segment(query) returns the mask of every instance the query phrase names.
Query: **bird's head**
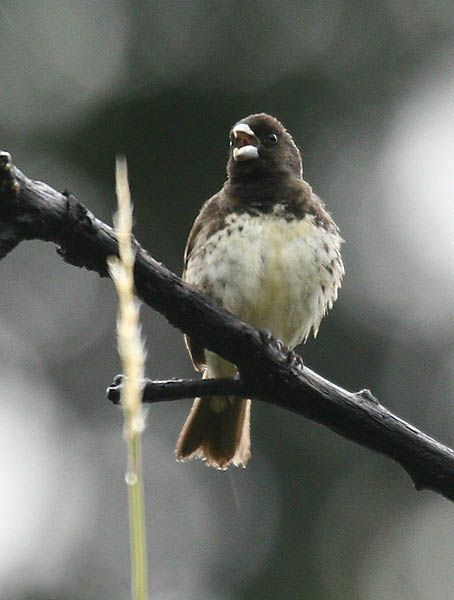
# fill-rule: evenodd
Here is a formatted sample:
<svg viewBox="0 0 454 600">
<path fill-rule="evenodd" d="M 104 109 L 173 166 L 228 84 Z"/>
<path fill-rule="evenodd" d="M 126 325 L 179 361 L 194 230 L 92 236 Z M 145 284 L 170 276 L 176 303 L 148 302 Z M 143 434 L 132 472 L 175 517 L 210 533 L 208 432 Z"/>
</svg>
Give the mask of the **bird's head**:
<svg viewBox="0 0 454 600">
<path fill-rule="evenodd" d="M 290 134 L 276 118 L 264 113 L 250 115 L 238 121 L 232 128 L 230 132 L 230 149 L 227 170 L 229 178 L 237 178 L 259 176 L 274 176 L 287 174 L 298 178 L 302 178 L 302 165 L 300 153 Z"/>
</svg>

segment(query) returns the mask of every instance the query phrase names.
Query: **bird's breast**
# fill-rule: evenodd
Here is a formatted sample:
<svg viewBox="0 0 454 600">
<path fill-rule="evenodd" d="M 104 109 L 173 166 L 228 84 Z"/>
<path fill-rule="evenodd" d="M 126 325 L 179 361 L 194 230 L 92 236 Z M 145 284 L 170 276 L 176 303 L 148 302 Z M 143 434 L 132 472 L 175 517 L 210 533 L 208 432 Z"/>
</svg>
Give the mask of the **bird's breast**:
<svg viewBox="0 0 454 600">
<path fill-rule="evenodd" d="M 307 337 L 311 329 L 316 333 L 321 319 L 336 298 L 343 272 L 339 249 L 341 240 L 337 232 L 327 230 L 317 222 L 314 216 L 308 214 L 302 219 L 286 219 L 284 215 L 268 214 L 264 215 L 232 214 L 226 218 L 224 227 L 208 237 L 201 230 L 186 267 L 185 279 L 209 295 L 218 303 L 255 327 L 268 329 L 291 348 Z"/>
</svg>

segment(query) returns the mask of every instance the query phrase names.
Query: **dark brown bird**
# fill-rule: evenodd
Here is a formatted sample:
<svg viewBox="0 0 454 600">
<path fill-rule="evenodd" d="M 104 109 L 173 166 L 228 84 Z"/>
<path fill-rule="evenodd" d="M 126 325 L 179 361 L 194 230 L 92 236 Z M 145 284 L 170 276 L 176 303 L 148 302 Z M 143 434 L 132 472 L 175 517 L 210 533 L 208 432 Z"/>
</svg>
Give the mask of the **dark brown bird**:
<svg viewBox="0 0 454 600">
<path fill-rule="evenodd" d="M 217 303 L 257 328 L 267 329 L 291 348 L 306 340 L 311 331 L 316 336 L 322 318 L 336 299 L 344 271 L 340 253 L 341 240 L 338 228 L 325 209 L 322 202 L 303 178 L 301 155 L 290 134 L 276 118 L 262 113 L 248 116 L 234 125 L 230 132 L 230 151 L 227 166 L 227 180 L 222 189 L 204 204 L 191 230 L 185 252 L 183 279 L 208 295 Z M 176 454 L 178 459 L 200 458 L 210 465 L 224 470 L 231 464 L 245 467 L 250 456 L 250 400 L 224 396 L 196 398 L 177 441 Z M 196 369 L 202 372 L 204 378 L 234 376 L 235 366 L 187 338 L 187 346 Z"/>
</svg>

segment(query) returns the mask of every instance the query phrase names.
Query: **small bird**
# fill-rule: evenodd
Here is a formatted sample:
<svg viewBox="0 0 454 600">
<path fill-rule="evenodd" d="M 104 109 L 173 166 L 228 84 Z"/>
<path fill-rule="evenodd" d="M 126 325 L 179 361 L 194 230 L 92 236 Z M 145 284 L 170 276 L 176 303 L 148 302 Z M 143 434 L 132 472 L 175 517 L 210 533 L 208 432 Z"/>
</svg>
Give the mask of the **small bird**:
<svg viewBox="0 0 454 600">
<path fill-rule="evenodd" d="M 227 168 L 227 179 L 222 189 L 204 204 L 190 232 L 184 256 L 183 280 L 208 295 L 212 300 L 254 327 L 267 330 L 290 348 L 306 340 L 312 330 L 315 338 L 322 318 L 336 300 L 344 272 L 340 251 L 342 240 L 337 226 L 325 209 L 324 204 L 304 179 L 300 152 L 290 134 L 276 118 L 264 113 L 248 115 L 236 123 L 230 131 L 230 147 Z M 226 396 L 196 398 L 177 441 L 176 454 L 178 460 L 201 458 L 208 465 L 224 470 L 232 465 L 245 467 L 250 457 L 250 400 Z M 186 336 L 186 344 L 195 368 L 203 373 L 203 378 L 230 377 L 236 373 L 236 367 Z"/>
</svg>

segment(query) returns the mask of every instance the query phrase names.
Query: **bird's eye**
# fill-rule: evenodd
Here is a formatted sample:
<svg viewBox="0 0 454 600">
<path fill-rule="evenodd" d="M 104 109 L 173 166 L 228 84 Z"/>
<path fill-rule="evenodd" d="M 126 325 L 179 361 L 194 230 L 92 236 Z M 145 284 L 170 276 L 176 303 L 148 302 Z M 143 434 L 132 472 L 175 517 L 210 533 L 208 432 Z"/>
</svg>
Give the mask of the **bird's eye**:
<svg viewBox="0 0 454 600">
<path fill-rule="evenodd" d="M 267 136 L 267 138 L 268 142 L 272 144 L 276 144 L 278 140 L 278 138 L 277 134 L 273 133 L 272 133 Z"/>
</svg>

